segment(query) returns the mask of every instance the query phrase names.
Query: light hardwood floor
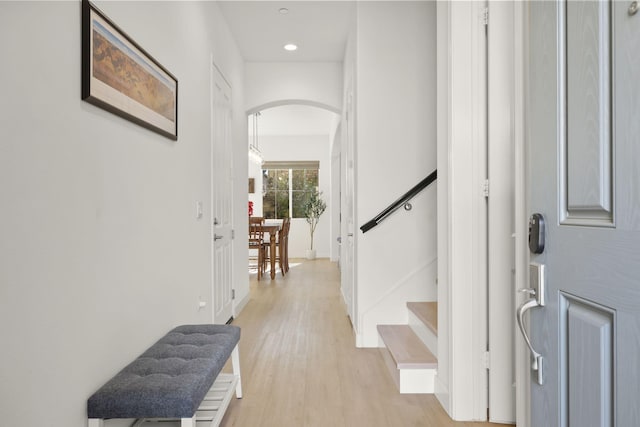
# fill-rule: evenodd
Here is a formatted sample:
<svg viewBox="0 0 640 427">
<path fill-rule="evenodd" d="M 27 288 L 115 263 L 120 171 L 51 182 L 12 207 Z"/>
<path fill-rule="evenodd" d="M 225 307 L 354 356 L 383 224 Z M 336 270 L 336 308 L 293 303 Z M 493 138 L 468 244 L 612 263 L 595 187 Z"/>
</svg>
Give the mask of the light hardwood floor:
<svg viewBox="0 0 640 427">
<path fill-rule="evenodd" d="M 355 348 L 353 332 L 340 295 L 340 277 L 337 265 L 326 260 L 319 259 L 314 261 L 290 260 L 291 269 L 284 278 L 278 273 L 273 281 L 264 278 L 259 282 L 251 275 L 251 300 L 233 323 L 241 327 L 240 355 L 244 398 L 240 400 L 233 398 L 221 426 L 260 427 L 392 427 L 415 426 L 427 427 L 498 426 L 497 424 L 456 422 L 451 421 L 433 395 L 400 395 L 391 379 L 379 350 Z"/>
</svg>

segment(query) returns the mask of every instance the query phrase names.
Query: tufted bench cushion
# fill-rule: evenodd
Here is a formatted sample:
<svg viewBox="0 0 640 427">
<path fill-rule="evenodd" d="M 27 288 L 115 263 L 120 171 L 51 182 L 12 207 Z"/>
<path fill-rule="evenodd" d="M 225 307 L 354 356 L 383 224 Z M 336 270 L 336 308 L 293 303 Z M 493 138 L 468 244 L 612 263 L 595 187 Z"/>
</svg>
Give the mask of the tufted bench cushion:
<svg viewBox="0 0 640 427">
<path fill-rule="evenodd" d="M 109 381 L 88 399 L 88 418 L 187 418 L 193 416 L 240 339 L 240 328 L 232 325 L 183 325 L 172 330 Z"/>
</svg>

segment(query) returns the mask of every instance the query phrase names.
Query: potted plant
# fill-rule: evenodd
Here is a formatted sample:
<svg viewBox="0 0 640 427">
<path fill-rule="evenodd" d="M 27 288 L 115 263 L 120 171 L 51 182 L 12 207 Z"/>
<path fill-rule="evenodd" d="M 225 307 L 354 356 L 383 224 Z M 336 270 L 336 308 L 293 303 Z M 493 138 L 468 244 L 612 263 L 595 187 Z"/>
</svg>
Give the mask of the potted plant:
<svg viewBox="0 0 640 427">
<path fill-rule="evenodd" d="M 315 251 L 313 247 L 314 239 L 314 233 L 320 217 L 326 208 L 326 204 L 321 197 L 322 193 L 317 190 L 317 188 L 312 188 L 306 192 L 307 196 L 302 206 L 302 211 L 310 228 L 310 249 L 306 251 L 307 259 L 315 259 Z"/>
</svg>

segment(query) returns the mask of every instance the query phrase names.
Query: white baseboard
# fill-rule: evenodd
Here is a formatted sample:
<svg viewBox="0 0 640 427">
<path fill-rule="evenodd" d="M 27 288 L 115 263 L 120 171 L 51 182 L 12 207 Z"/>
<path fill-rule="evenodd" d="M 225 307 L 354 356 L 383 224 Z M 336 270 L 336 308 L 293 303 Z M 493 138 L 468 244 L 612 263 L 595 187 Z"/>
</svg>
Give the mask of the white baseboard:
<svg viewBox="0 0 640 427">
<path fill-rule="evenodd" d="M 365 346 L 364 343 L 365 340 L 363 334 L 361 333 L 356 333 L 356 347 L 358 348 L 373 347 L 377 347 L 377 345 L 373 345 Z"/>
<path fill-rule="evenodd" d="M 250 299 L 250 296 L 248 292 L 242 299 L 237 301 L 234 305 L 234 311 L 233 309 L 234 314 L 234 318 L 238 316 L 248 303 Z"/>
<path fill-rule="evenodd" d="M 435 380 L 435 393 L 436 397 L 443 408 L 447 414 L 451 417 L 451 413 L 449 405 L 450 399 L 448 387 L 441 381 L 440 377 L 436 375 Z"/>
</svg>

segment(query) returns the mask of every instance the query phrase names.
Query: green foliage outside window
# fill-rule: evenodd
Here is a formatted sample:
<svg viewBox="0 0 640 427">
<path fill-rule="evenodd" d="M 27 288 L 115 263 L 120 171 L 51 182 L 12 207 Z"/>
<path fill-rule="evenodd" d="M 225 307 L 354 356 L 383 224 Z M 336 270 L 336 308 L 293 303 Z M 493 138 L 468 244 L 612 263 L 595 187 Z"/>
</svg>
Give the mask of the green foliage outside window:
<svg viewBox="0 0 640 427">
<path fill-rule="evenodd" d="M 265 193 L 263 197 L 263 213 L 265 218 L 272 219 L 279 219 L 287 217 L 298 218 L 304 218 L 303 205 L 309 191 L 318 187 L 318 169 L 267 169 L 263 171 L 263 179 L 265 182 Z"/>
</svg>

